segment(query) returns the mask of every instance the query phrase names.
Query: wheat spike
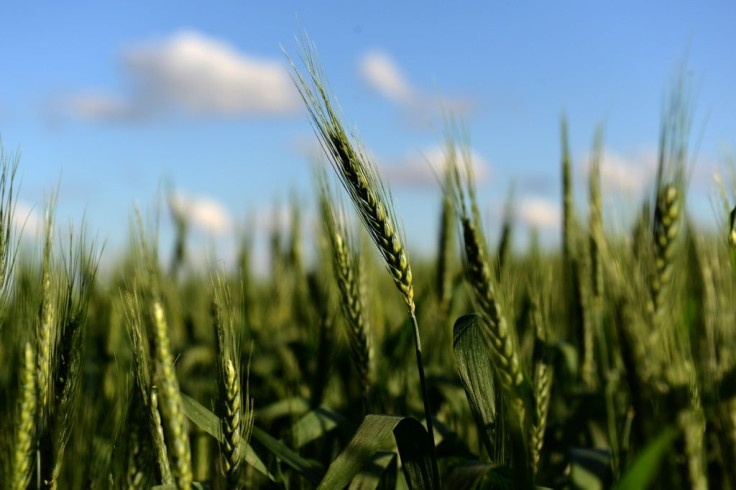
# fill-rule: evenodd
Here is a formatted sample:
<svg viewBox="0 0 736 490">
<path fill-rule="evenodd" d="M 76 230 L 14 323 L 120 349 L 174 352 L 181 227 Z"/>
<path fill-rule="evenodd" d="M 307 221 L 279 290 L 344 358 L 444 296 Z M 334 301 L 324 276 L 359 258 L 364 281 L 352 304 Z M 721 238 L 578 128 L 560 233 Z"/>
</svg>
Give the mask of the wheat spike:
<svg viewBox="0 0 736 490">
<path fill-rule="evenodd" d="M 332 204 L 332 200 L 336 199 L 330 190 L 325 175 L 320 180 L 320 207 L 322 218 L 330 247 L 334 272 L 340 295 L 340 304 L 347 323 L 347 333 L 351 355 L 360 379 L 363 397 L 367 401 L 372 383 L 372 352 L 370 340 L 370 332 L 365 313 L 364 297 L 360 282 L 360 253 L 352 248 L 350 238 L 342 217 L 342 213 L 337 214 Z"/>
<path fill-rule="evenodd" d="M 240 451 L 243 434 L 245 428 L 243 419 L 245 414 L 247 424 L 249 413 L 243 413 L 243 400 L 240 387 L 241 383 L 240 370 L 237 364 L 240 357 L 239 350 L 235 337 L 231 311 L 231 299 L 229 290 L 226 285 L 221 274 L 217 274 L 213 281 L 212 316 L 216 338 L 217 362 L 220 380 L 220 395 L 221 401 L 220 410 L 222 422 L 223 438 L 222 451 L 224 458 L 224 470 L 230 488 L 239 488 L 239 481 L 243 456 Z M 250 403 L 246 392 L 246 404 Z"/>
<path fill-rule="evenodd" d="M 671 279 L 672 270 L 673 246 L 679 230 L 680 208 L 679 190 L 673 185 L 669 184 L 663 186 L 658 194 L 654 222 L 654 232 L 655 264 L 656 270 L 651 286 L 652 298 L 649 311 L 656 316 L 660 312 L 664 302 L 664 291 Z"/>
<path fill-rule="evenodd" d="M 55 323 L 55 309 L 51 279 L 51 252 L 53 241 L 54 196 L 52 195 L 46 210 L 46 214 L 41 284 L 42 288 L 42 298 L 39 310 L 39 317 L 36 335 L 36 355 L 39 401 L 38 408 L 41 414 L 40 420 L 45 423 L 44 418 L 49 402 L 49 386 L 51 382 L 51 367 L 53 334 Z"/>
<path fill-rule="evenodd" d="M 311 117 L 315 131 L 339 178 L 350 197 L 364 225 L 382 257 L 407 306 L 413 327 L 415 352 L 427 427 L 431 442 L 433 479 L 439 482 L 439 472 L 436 462 L 432 414 L 422 358 L 422 349 L 418 323 L 416 318 L 412 274 L 406 252 L 396 226 L 397 220 L 393 212 L 391 200 L 372 161 L 368 159 L 358 144 L 348 136 L 334 108 L 326 89 L 326 78 L 318 64 L 311 44 L 308 39 L 303 48 L 303 59 L 311 83 L 306 81 L 292 61 L 292 76 Z"/>
<path fill-rule="evenodd" d="M 161 409 L 169 448 L 174 461 L 173 469 L 177 487 L 181 489 L 188 489 L 192 482 L 191 461 L 189 441 L 179 392 L 179 387 L 174 370 L 168 335 L 168 329 L 163 308 L 159 300 L 154 300 L 152 307 L 153 328 L 157 377 L 161 391 Z"/>
<path fill-rule="evenodd" d="M 311 83 L 304 79 L 292 61 L 292 72 L 298 89 L 308 109 L 315 131 L 339 178 L 354 204 L 369 234 L 376 245 L 397 287 L 400 291 L 411 313 L 415 310 L 412 274 L 408 259 L 396 226 L 396 218 L 390 206 L 390 198 L 376 170 L 375 165 L 364 153 L 357 142 L 349 137 L 340 120 L 325 87 L 326 79 L 317 63 L 315 54 L 306 46 L 303 60 Z"/>
<path fill-rule="evenodd" d="M 36 388 L 35 357 L 31 343 L 25 343 L 23 353 L 23 363 L 20 378 L 19 408 L 18 412 L 13 450 L 12 475 L 10 481 L 10 487 L 14 490 L 22 490 L 27 487 L 31 476 L 31 464 L 33 460 L 31 449 L 35 438 L 35 422 L 37 399 Z"/>
</svg>

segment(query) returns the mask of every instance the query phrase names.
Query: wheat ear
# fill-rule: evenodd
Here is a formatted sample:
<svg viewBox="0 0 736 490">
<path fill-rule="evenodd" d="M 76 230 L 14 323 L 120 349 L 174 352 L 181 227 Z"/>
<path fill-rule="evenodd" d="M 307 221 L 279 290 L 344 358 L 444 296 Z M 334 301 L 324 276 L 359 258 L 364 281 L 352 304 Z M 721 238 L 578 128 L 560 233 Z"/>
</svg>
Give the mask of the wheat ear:
<svg viewBox="0 0 736 490">
<path fill-rule="evenodd" d="M 35 422 L 37 399 L 36 386 L 35 357 L 31 343 L 25 343 L 23 353 L 23 363 L 20 376 L 19 408 L 16 425 L 16 433 L 13 448 L 12 476 L 10 482 L 10 487 L 14 490 L 22 490 L 27 488 L 31 476 L 30 472 L 33 459 L 31 450 L 35 435 Z"/>
<path fill-rule="evenodd" d="M 422 359 L 422 350 L 418 324 L 415 312 L 414 292 L 410 265 L 396 225 L 397 221 L 391 206 L 391 199 L 378 174 L 374 163 L 367 157 L 358 144 L 349 138 L 339 118 L 326 88 L 326 78 L 319 65 L 311 43 L 308 38 L 303 46 L 302 60 L 307 70 L 308 82 L 301 74 L 292 61 L 292 76 L 311 117 L 315 131 L 340 180 L 350 197 L 365 227 L 377 248 L 395 284 L 401 293 L 408 308 L 413 327 L 415 350 L 428 434 L 431 439 L 433 458 L 433 472 L 435 481 L 439 481 L 439 472 L 436 461 L 432 415 Z"/>
<path fill-rule="evenodd" d="M 51 381 L 51 369 L 53 334 L 55 323 L 55 309 L 51 277 L 51 252 L 53 240 L 54 203 L 55 199 L 52 193 L 46 209 L 46 216 L 44 232 L 44 241 L 41 284 L 42 296 L 39 312 L 38 326 L 36 332 L 36 355 L 39 403 L 38 408 L 40 415 L 39 420 L 45 423 L 45 417 L 49 402 L 49 388 Z"/>
<path fill-rule="evenodd" d="M 224 458 L 224 468 L 229 488 L 239 488 L 241 466 L 244 456 L 240 451 L 243 439 L 247 442 L 249 435 L 249 425 L 252 425 L 252 403 L 246 389 L 245 404 L 241 392 L 241 378 L 239 366 L 240 353 L 239 346 L 236 340 L 232 321 L 230 293 L 221 275 L 217 274 L 214 280 L 213 289 L 212 314 L 216 340 L 217 362 L 220 380 L 221 416 L 222 420 L 223 440 L 222 450 Z"/>
<path fill-rule="evenodd" d="M 126 293 L 123 298 L 127 320 L 126 326 L 130 340 L 133 357 L 133 373 L 136 387 L 141 401 L 147 412 L 146 417 L 156 459 L 159 481 L 166 485 L 174 483 L 170 468 L 163 427 L 159 410 L 158 396 L 156 388 L 152 386 L 151 379 L 149 343 L 144 342 L 143 326 L 137 293 Z"/>
<path fill-rule="evenodd" d="M 178 382 L 174 371 L 173 360 L 171 353 L 166 320 L 163 308 L 159 300 L 155 298 L 152 305 L 152 320 L 154 343 L 154 356 L 156 360 L 157 379 L 160 385 L 161 401 L 161 410 L 170 451 L 174 461 L 173 469 L 177 487 L 181 489 L 189 489 L 193 479 L 191 468 L 190 448 L 185 420 L 182 408 Z"/>
<path fill-rule="evenodd" d="M 651 284 L 652 300 L 649 311 L 655 316 L 660 312 L 664 302 L 664 291 L 670 282 L 672 271 L 673 246 L 679 230 L 680 208 L 680 193 L 674 185 L 669 184 L 662 186 L 658 193 L 653 232 L 654 236 L 655 262 L 656 270 Z"/>
<path fill-rule="evenodd" d="M 369 329 L 365 313 L 366 311 L 360 281 L 360 253 L 353 249 L 349 235 L 344 222 L 344 215 L 333 209 L 332 201 L 336 199 L 329 188 L 325 175 L 320 180 L 320 205 L 321 215 L 330 247 L 334 272 L 340 295 L 341 302 L 341 308 L 347 322 L 347 334 L 351 356 L 359 376 L 362 391 L 362 395 L 367 404 L 372 382 L 372 353 Z"/>
<path fill-rule="evenodd" d="M 476 211 L 477 205 L 470 162 L 466 161 L 462 171 L 454 150 L 450 154 L 449 165 L 453 168 L 456 208 L 459 214 L 464 252 L 467 281 L 473 293 L 473 297 L 483 316 L 490 348 L 499 378 L 507 388 L 511 389 L 521 384 L 524 378 L 521 368 L 519 355 L 495 291 L 491 270 L 487 257 L 485 241 L 480 230 Z"/>
<path fill-rule="evenodd" d="M 550 401 L 554 371 L 549 358 L 547 339 L 547 323 L 540 310 L 539 301 L 533 300 L 531 315 L 532 326 L 535 332 L 533 388 L 534 387 L 535 408 L 534 421 L 530 432 L 531 460 L 533 472 L 537 473 L 543 446 Z"/>
</svg>

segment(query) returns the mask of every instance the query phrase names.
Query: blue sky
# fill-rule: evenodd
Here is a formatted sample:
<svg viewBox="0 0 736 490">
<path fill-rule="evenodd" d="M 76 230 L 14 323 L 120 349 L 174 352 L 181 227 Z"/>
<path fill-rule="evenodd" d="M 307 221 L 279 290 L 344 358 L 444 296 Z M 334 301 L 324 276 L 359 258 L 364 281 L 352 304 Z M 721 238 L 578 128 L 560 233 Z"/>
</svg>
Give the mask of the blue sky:
<svg viewBox="0 0 736 490">
<path fill-rule="evenodd" d="M 267 231 L 274 202 L 286 203 L 293 188 L 303 203 L 308 222 L 313 205 L 309 155 L 316 147 L 312 130 L 289 82 L 283 48 L 297 54 L 296 36 L 305 28 L 313 40 L 348 124 L 356 129 L 391 186 L 405 224 L 409 247 L 424 252 L 433 249 L 439 193 L 428 162 L 438 163 L 443 129 L 437 101 L 462 113 L 483 178 L 479 187 L 492 232 L 509 182 L 515 181 L 520 221 L 556 237 L 558 209 L 559 116 L 567 113 L 581 203 L 584 199 L 584 166 L 596 123 L 604 123 L 606 147 L 603 173 L 609 201 L 632 202 L 644 192 L 651 177 L 663 98 L 682 65 L 695 87 L 694 143 L 699 143 L 691 195 L 696 214 L 709 218 L 712 170 L 727 161 L 736 141 L 736 30 L 736 4 L 729 2 L 513 2 L 201 2 L 55 2 L 4 2 L 0 10 L 0 133 L 6 150 L 22 149 L 20 207 L 34 224 L 48 191 L 60 182 L 59 222 L 80 222 L 83 215 L 112 253 L 124 245 L 134 204 L 151 207 L 167 182 L 173 185 L 195 224 L 196 241 L 216 244 L 216 254 L 226 259 L 232 252 L 232 236 L 250 212 L 260 233 Z M 171 233 L 165 217 L 161 229 L 164 244 Z"/>
</svg>

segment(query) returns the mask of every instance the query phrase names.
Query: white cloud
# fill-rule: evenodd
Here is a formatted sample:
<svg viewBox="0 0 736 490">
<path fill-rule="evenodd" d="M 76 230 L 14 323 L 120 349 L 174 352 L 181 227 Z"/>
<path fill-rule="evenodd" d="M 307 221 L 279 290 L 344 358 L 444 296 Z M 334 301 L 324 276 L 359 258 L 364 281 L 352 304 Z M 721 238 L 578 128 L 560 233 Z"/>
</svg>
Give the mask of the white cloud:
<svg viewBox="0 0 736 490">
<path fill-rule="evenodd" d="M 359 63 L 359 72 L 364 81 L 371 87 L 386 97 L 395 101 L 402 103 L 407 103 L 412 101 L 416 96 L 415 91 L 410 85 L 393 60 L 384 52 L 373 50 L 364 54 Z"/>
<path fill-rule="evenodd" d="M 447 164 L 446 149 L 442 147 L 437 146 L 428 148 L 392 164 L 388 163 L 380 166 L 380 174 L 393 184 L 421 187 L 437 186 L 441 179 Z M 490 164 L 479 154 L 471 148 L 469 152 L 475 181 L 480 184 L 490 177 Z M 458 148 L 456 157 L 461 164 L 459 168 L 464 169 L 462 153 Z"/>
<path fill-rule="evenodd" d="M 232 218 L 226 208 L 220 203 L 212 198 L 205 196 L 195 196 L 187 195 L 179 192 L 174 195 L 172 204 L 175 210 L 183 214 L 189 221 L 192 225 L 201 230 L 218 235 L 224 235 L 231 231 L 232 225 Z"/>
<path fill-rule="evenodd" d="M 402 106 L 410 111 L 411 118 L 414 122 L 418 121 L 435 120 L 443 111 L 458 114 L 468 114 L 474 105 L 470 99 L 439 96 L 435 94 L 430 94 L 413 85 L 406 77 L 399 66 L 388 53 L 378 50 L 370 50 L 361 57 L 358 63 L 358 72 L 361 78 L 369 87 L 388 99 Z"/>
<path fill-rule="evenodd" d="M 561 219 L 561 212 L 559 203 L 548 199 L 536 196 L 529 196 L 519 200 L 518 205 L 516 209 L 517 217 L 531 227 L 543 229 L 555 229 L 560 227 Z"/>
<path fill-rule="evenodd" d="M 101 93 L 90 92 L 83 94 L 79 94 L 65 97 L 59 101 L 58 107 L 64 113 L 73 114 L 86 119 L 102 121 L 132 119 L 141 114 L 126 100 L 120 97 Z"/>
<path fill-rule="evenodd" d="M 44 227 L 44 222 L 42 214 L 32 205 L 23 201 L 17 201 L 15 205 L 14 213 L 12 217 L 12 224 L 16 231 L 26 237 L 35 238 L 41 235 Z"/>
<path fill-rule="evenodd" d="M 108 95 L 97 92 L 84 93 L 64 98 L 61 105 L 71 114 L 94 120 L 127 119 L 152 115 L 167 111 L 181 111 L 197 116 L 230 116 L 273 115 L 297 112 L 302 105 L 284 64 L 276 60 L 258 58 L 237 50 L 229 44 L 194 31 L 183 31 L 165 39 L 132 46 L 123 52 L 121 58 L 122 68 L 132 83 L 124 95 Z"/>
<path fill-rule="evenodd" d="M 603 188 L 611 192 L 624 194 L 632 196 L 638 196 L 646 189 L 650 187 L 656 175 L 657 161 L 657 155 L 655 151 L 639 151 L 626 156 L 612 151 L 603 151 L 600 168 L 601 176 L 601 184 Z M 582 175 L 587 178 L 589 167 L 590 155 L 583 155 L 580 161 L 584 162 Z"/>
<path fill-rule="evenodd" d="M 293 111 L 299 107 L 299 101 L 291 80 L 282 64 L 275 61 L 258 59 L 240 52 L 227 44 L 195 32 L 190 31 L 177 34 L 165 41 L 138 46 L 128 50 L 123 56 L 124 64 L 144 90 L 194 112 L 221 114 L 258 113 L 277 113 Z"/>
</svg>

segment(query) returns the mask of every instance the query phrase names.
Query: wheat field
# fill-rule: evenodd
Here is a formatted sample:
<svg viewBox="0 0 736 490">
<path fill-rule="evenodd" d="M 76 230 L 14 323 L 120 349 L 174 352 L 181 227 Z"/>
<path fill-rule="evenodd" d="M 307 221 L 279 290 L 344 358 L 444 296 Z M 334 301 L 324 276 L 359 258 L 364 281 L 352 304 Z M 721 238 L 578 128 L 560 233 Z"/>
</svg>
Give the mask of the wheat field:
<svg viewBox="0 0 736 490">
<path fill-rule="evenodd" d="M 687 213 L 691 103 L 683 87 L 674 89 L 662 118 L 657 179 L 630 230 L 616 233 L 604 220 L 600 163 L 604 143 L 601 129 L 594 129 L 586 202 L 575 202 L 566 123 L 561 123 L 560 184 L 563 196 L 560 247 L 551 251 L 533 240 L 526 249 L 511 246 L 517 224 L 511 195 L 502 221 L 488 225 L 481 217 L 469 153 L 463 143 L 463 129 L 450 115 L 445 122 L 446 171 L 438 177 L 435 257 L 414 257 L 389 188 L 358 139 L 349 132 L 310 40 L 304 39 L 299 57 L 290 58 L 293 77 L 325 155 L 313 178 L 319 219 L 308 241 L 301 234 L 300 206 L 292 203 L 290 232 L 275 228 L 270 234 L 270 272 L 266 277 L 253 272 L 253 235 L 242 236 L 237 265 L 194 268 L 187 247 L 187 221 L 171 207 L 178 234 L 170 265 L 161 261 L 156 226 L 133 210 L 127 251 L 103 274 L 98 270 L 105 251 L 83 226 L 63 227 L 55 220 L 55 195 L 50 195 L 44 207 L 44 233 L 36 247 L 28 247 L 14 221 L 20 161 L 3 149 L 0 187 L 0 484 L 4 489 L 153 488 L 411 489 L 532 488 L 591 489 L 736 488 L 736 232 L 734 202 L 726 188 L 714 202 L 721 228 L 706 235 Z M 307 261 L 305 249 L 316 250 L 316 259 Z"/>
</svg>

